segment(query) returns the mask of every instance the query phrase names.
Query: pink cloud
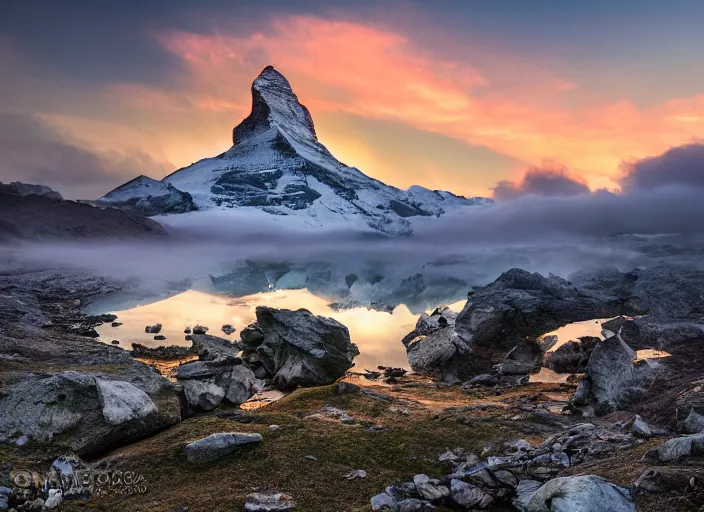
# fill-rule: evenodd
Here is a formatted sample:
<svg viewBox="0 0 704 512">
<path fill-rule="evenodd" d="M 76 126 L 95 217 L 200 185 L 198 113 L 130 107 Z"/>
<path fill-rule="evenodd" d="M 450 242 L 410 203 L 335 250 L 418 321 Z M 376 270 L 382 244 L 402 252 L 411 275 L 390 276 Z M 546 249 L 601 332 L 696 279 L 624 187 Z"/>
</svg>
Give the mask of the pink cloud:
<svg viewBox="0 0 704 512">
<path fill-rule="evenodd" d="M 241 36 L 231 32 L 204 34 L 178 32 L 159 35 L 164 46 L 183 60 L 189 74 L 159 90 L 120 85 L 115 91 L 129 102 L 143 102 L 151 108 L 168 110 L 189 109 L 232 114 L 233 125 L 246 113 L 250 101 L 247 85 L 264 65 L 273 64 L 290 79 L 300 98 L 313 112 L 343 113 L 375 119 L 392 120 L 489 148 L 523 161 L 539 164 L 545 157 L 560 161 L 584 174 L 592 188 L 615 183 L 621 160 L 647 156 L 684 142 L 704 130 L 704 96 L 674 100 L 648 109 L 641 109 L 627 99 L 608 104 L 580 89 L 579 85 L 536 62 L 525 62 L 513 55 L 493 55 L 491 59 L 474 58 L 479 50 L 468 52 L 467 62 L 451 61 L 426 48 L 419 48 L 409 36 L 352 22 L 324 20 L 312 17 L 290 17 L 271 21 L 267 31 Z"/>
</svg>

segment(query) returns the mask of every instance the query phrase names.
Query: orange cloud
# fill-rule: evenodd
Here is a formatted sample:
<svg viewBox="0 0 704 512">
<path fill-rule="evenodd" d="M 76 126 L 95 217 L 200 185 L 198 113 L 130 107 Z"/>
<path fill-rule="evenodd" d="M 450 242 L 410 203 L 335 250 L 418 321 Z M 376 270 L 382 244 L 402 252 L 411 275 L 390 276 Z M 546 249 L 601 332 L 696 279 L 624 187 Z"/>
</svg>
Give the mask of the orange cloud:
<svg viewBox="0 0 704 512">
<path fill-rule="evenodd" d="M 545 158 L 556 159 L 583 172 L 593 186 L 602 186 L 616 175 L 621 159 L 653 154 L 690 139 L 692 135 L 704 129 L 704 97 L 675 100 L 647 110 L 640 109 L 626 99 L 616 103 L 574 108 L 568 105 L 564 94 L 579 94 L 578 85 L 545 71 L 545 80 L 522 84 L 519 76 L 513 77 L 514 87 L 492 90 L 495 75 L 504 82 L 511 72 L 503 64 L 516 64 L 509 56 L 484 69 L 472 66 L 472 62 L 455 62 L 444 60 L 428 50 L 418 48 L 406 36 L 350 22 L 330 21 L 309 17 L 294 17 L 273 21 L 270 32 L 241 37 L 222 33 L 215 35 L 177 32 L 161 36 L 163 44 L 186 63 L 190 71 L 188 90 L 192 102 L 202 108 L 234 108 L 238 87 L 249 82 L 256 70 L 271 62 L 289 77 L 302 100 L 313 111 L 344 112 L 369 118 L 397 120 L 417 128 L 461 139 L 472 145 L 484 145 L 496 151 L 524 161 L 536 163 Z M 523 72 L 519 64 L 514 73 Z"/>
<path fill-rule="evenodd" d="M 482 146 L 535 166 L 545 159 L 560 161 L 584 177 L 591 188 L 615 187 L 621 161 L 657 154 L 704 132 L 704 96 L 675 99 L 643 110 L 626 98 L 614 103 L 600 101 L 599 96 L 551 70 L 549 65 L 521 56 L 485 53 L 483 48 L 469 48 L 461 62 L 420 47 L 411 36 L 357 23 L 296 16 L 272 20 L 264 31 L 244 36 L 223 29 L 214 34 L 175 32 L 158 34 L 160 42 L 183 61 L 186 72 L 157 87 L 120 83 L 98 93 L 111 107 L 111 123 L 131 128 L 129 140 L 146 152 L 155 147 L 169 161 L 181 166 L 228 148 L 230 128 L 247 115 L 251 101 L 248 85 L 265 64 L 273 64 L 289 78 L 302 102 L 311 109 L 323 144 L 349 159 L 345 162 L 399 186 L 410 185 L 404 168 L 373 170 L 363 164 L 379 167 L 384 160 L 374 156 L 379 148 L 363 148 L 328 120 L 341 113 L 363 118 L 390 121 L 457 139 L 474 146 Z M 479 187 L 456 190 L 466 194 L 489 193 L 489 184 L 504 178 L 518 178 L 519 168 L 487 169 L 488 178 Z M 460 179 L 438 167 L 426 173 L 449 188 Z M 55 120 L 81 134 L 81 120 Z M 414 140 L 407 151 L 420 155 L 423 150 Z"/>
</svg>

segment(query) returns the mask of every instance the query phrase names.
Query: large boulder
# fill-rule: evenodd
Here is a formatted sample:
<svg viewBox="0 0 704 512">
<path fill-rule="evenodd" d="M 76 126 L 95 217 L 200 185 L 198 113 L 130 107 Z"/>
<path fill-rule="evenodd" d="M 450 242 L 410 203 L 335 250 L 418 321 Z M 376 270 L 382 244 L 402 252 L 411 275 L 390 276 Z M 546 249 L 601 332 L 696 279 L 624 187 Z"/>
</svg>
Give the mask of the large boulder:
<svg viewBox="0 0 704 512">
<path fill-rule="evenodd" d="M 244 346 L 242 358 L 258 378 L 270 379 L 278 389 L 290 389 L 299 386 L 316 386 L 330 384 L 344 375 L 347 370 L 353 366 L 353 360 L 359 353 L 357 346 L 351 342 L 348 330 L 345 326 L 332 319 L 314 315 L 305 309 L 294 311 L 261 306 L 256 309 L 257 322 L 241 332 L 241 338 Z"/>
<path fill-rule="evenodd" d="M 432 362 L 427 368 L 419 367 L 418 372 L 433 375 L 445 380 L 465 380 L 479 373 L 486 373 L 494 365 L 501 362 L 506 352 L 527 340 L 536 341 L 544 334 L 569 323 L 603 317 L 613 317 L 629 309 L 623 306 L 630 281 L 627 275 L 614 270 L 613 282 L 601 278 L 598 289 L 580 288 L 565 280 L 553 275 L 548 277 L 518 269 L 512 269 L 487 286 L 473 292 L 462 311 L 454 320 L 454 327 L 428 325 L 427 321 L 418 324 L 413 332 L 403 339 L 411 359 L 410 347 L 415 345 L 413 350 L 423 354 L 422 360 Z"/>
<path fill-rule="evenodd" d="M 647 388 L 647 384 L 654 374 L 647 361 L 634 362 L 636 354 L 619 336 L 615 335 L 598 343 L 591 355 L 584 375 L 572 400 L 573 405 L 578 406 L 592 405 L 598 413 L 622 409 L 641 397 Z"/>
<path fill-rule="evenodd" d="M 32 374 L 12 384 L 0 393 L 0 440 L 10 441 L 25 436 L 32 442 L 51 442 L 69 448 L 80 455 L 94 453 L 124 444 L 155 432 L 181 420 L 177 396 L 166 385 L 160 390 L 151 389 L 151 395 L 130 382 L 114 380 L 103 374 L 66 371 L 50 375 Z"/>
<path fill-rule="evenodd" d="M 453 326 L 446 326 L 423 334 L 419 334 L 405 343 L 409 363 L 413 371 L 417 373 L 434 377 L 450 382 L 459 382 L 467 379 L 470 375 L 467 369 L 467 360 L 471 352 L 470 345 L 454 334 Z"/>
<path fill-rule="evenodd" d="M 593 475 L 584 475 L 582 476 L 560 477 L 548 481 L 532 494 L 528 495 L 524 508 L 525 512 L 635 512 L 636 508 L 628 490 L 614 485 L 601 477 Z"/>
<path fill-rule="evenodd" d="M 176 373 L 177 382 L 183 386 L 186 407 L 184 413 L 189 416 L 197 413 L 210 411 L 218 407 L 224 399 L 229 403 L 235 405 L 241 405 L 254 395 L 261 387 L 252 370 L 244 365 L 239 357 L 228 357 L 223 359 L 193 361 L 180 365 Z"/>
<path fill-rule="evenodd" d="M 704 337 L 704 322 L 682 321 L 659 321 L 648 316 L 625 319 L 617 332 L 630 347 L 637 350 L 650 348 L 659 349 L 665 348 L 669 345 L 700 339 Z"/>
</svg>

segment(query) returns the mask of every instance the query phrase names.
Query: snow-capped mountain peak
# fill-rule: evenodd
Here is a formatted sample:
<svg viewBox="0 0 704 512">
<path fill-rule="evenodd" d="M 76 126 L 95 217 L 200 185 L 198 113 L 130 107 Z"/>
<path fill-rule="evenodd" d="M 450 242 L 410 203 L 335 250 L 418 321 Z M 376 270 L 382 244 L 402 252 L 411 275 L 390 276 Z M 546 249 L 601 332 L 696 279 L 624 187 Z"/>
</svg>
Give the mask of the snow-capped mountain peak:
<svg viewBox="0 0 704 512">
<path fill-rule="evenodd" d="M 374 179 L 340 162 L 318 141 L 311 113 L 299 101 L 287 79 L 271 66 L 267 66 L 252 83 L 252 112 L 233 129 L 233 147 L 214 158 L 207 158 L 174 172 L 159 182 L 145 177 L 130 181 L 99 199 L 101 203 L 138 208 L 144 206 L 144 214 L 153 215 L 160 205 L 167 204 L 170 208 L 162 213 L 172 213 L 211 209 L 258 210 L 264 214 L 275 215 L 283 222 L 295 218 L 306 225 L 353 229 L 371 229 L 389 234 L 410 234 L 409 216 L 439 216 L 449 209 L 486 204 L 486 198 L 466 198 L 442 191 L 433 191 L 420 187 L 412 187 L 406 192 Z M 182 198 L 180 210 L 177 205 Z"/>
<path fill-rule="evenodd" d="M 297 97 L 287 79 L 272 66 L 267 66 L 254 81 L 252 85 L 252 110 L 249 116 L 233 129 L 233 145 L 259 133 L 266 131 L 275 126 L 285 130 L 291 135 L 304 140 L 317 142 L 313 120 L 307 108 L 299 102 Z"/>
</svg>

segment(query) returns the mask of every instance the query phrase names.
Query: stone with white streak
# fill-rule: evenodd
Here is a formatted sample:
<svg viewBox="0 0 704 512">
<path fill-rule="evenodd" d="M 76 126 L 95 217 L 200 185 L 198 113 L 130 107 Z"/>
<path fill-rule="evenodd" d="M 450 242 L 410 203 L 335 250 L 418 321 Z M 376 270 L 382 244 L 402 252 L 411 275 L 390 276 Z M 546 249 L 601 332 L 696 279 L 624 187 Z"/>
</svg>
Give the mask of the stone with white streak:
<svg viewBox="0 0 704 512">
<path fill-rule="evenodd" d="M 141 420 L 157 413 L 158 409 L 147 393 L 128 382 L 122 381 L 113 381 L 96 379 L 96 384 L 104 418 L 107 423 L 111 425 L 120 425 L 127 422 L 137 420 Z"/>
</svg>

